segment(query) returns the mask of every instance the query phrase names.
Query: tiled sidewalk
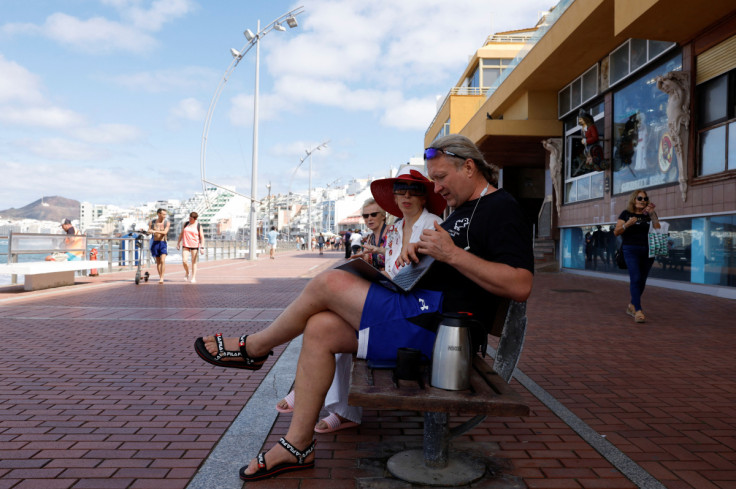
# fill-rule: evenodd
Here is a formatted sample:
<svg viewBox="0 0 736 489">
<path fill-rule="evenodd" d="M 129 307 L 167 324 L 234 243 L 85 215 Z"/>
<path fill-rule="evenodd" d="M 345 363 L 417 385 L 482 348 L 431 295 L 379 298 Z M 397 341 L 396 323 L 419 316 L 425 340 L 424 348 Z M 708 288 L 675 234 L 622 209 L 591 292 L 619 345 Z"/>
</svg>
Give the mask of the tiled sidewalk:
<svg viewBox="0 0 736 489">
<path fill-rule="evenodd" d="M 200 361 L 192 352 L 192 339 L 217 330 L 230 335 L 261 329 L 298 294 L 308 277 L 339 260 L 341 254 L 327 252 L 324 257 L 308 253 L 281 254 L 276 260 L 213 262 L 203 265 L 196 285 L 185 284 L 180 267 L 170 267 L 168 284 L 133 285 L 131 273 L 57 291 L 30 293 L 0 293 L 0 330 L 5 342 L 0 358 L 0 488 L 184 488 L 269 370 L 248 373 L 214 368 Z M 652 477 L 656 484 L 641 487 L 736 489 L 736 301 L 649 286 L 643 300 L 650 322 L 638 326 L 625 313 L 628 283 L 566 274 L 538 274 L 528 308 L 529 331 L 519 370 Z M 637 486 L 559 416 L 516 381 L 512 382 L 533 408 L 529 418 L 491 418 L 456 441 L 456 448 L 486 455 L 497 477 L 489 475 L 472 487 L 632 488 Z M 421 416 L 414 412 L 366 412 L 361 427 L 318 436 L 317 468 L 252 485 L 261 488 L 409 487 L 385 476 L 383 461 L 406 445 L 421 445 Z M 264 445 L 269 448 L 286 430 L 290 415 L 280 415 Z M 255 453 L 235 453 L 244 463 Z M 277 361 L 280 348 L 267 364 Z"/>
</svg>

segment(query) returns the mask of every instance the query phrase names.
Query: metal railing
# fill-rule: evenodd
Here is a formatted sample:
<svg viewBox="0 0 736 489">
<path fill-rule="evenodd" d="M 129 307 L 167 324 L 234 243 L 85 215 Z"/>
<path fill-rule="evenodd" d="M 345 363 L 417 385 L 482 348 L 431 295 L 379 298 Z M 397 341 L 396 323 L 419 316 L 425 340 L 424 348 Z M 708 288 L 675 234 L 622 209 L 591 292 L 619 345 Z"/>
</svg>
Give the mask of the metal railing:
<svg viewBox="0 0 736 489">
<path fill-rule="evenodd" d="M 87 259 L 90 255 L 91 250 L 96 249 L 96 258 L 100 263 L 98 270 L 99 274 L 135 269 L 138 265 L 138 261 L 142 260 L 143 266 L 155 263 L 150 254 L 149 238 L 145 238 L 142 243 L 134 237 L 86 237 L 86 255 L 82 258 Z M 199 261 L 212 261 L 247 257 L 249 253 L 249 241 L 208 239 L 200 253 Z M 10 241 L 9 236 L 0 236 L 0 263 L 15 263 L 19 261 L 43 261 L 45 256 L 60 250 L 52 249 L 46 249 L 15 251 L 9 247 Z M 182 253 L 176 249 L 176 242 L 169 241 L 169 250 L 167 263 L 180 263 Z M 277 253 L 296 249 L 296 241 L 279 241 L 276 249 Z M 266 240 L 258 240 L 257 246 L 259 254 L 268 254 L 269 246 Z M 57 238 L 64 239 L 65 235 L 57 234 L 39 234 L 38 237 Z M 17 283 L 17 278 L 14 274 L 11 280 L 12 285 Z M 8 250 L 4 249 L 4 243 L 8 245 Z"/>
</svg>

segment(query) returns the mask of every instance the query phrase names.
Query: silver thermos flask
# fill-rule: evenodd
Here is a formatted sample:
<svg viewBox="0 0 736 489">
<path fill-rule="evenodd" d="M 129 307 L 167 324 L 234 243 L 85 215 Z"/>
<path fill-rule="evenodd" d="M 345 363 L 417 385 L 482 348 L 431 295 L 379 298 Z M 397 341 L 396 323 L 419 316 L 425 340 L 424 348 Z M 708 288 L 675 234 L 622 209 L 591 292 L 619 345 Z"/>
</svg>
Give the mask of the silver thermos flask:
<svg viewBox="0 0 736 489">
<path fill-rule="evenodd" d="M 438 328 L 433 350 L 431 376 L 431 386 L 447 390 L 462 390 L 470 388 L 470 371 L 473 351 L 471 345 L 470 324 L 461 314 L 444 314 Z"/>
</svg>

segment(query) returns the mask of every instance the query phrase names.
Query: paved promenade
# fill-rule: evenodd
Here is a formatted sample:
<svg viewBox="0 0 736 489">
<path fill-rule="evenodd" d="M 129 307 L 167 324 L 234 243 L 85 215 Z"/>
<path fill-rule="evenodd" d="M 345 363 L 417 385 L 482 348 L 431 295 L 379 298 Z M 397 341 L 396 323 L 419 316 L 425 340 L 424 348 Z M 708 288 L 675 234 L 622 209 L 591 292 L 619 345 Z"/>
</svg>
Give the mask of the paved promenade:
<svg viewBox="0 0 736 489">
<path fill-rule="evenodd" d="M 131 271 L 83 280 L 73 287 L 24 293 L 21 287 L 0 289 L 0 332 L 4 342 L 0 357 L 0 489 L 133 488 L 241 488 L 236 469 L 285 433 L 291 415 L 277 415 L 272 404 L 289 390 L 300 342 L 277 349 L 262 371 L 252 373 L 213 367 L 199 360 L 192 348 L 194 338 L 217 331 L 231 336 L 263 329 L 299 293 L 309 278 L 341 261 L 342 253 L 284 252 L 274 260 L 230 260 L 202 264 L 197 284 L 186 284 L 181 265 L 170 265 L 166 285 L 155 280 L 136 286 Z M 514 385 L 532 407 L 529 418 L 491 418 L 454 442 L 455 449 L 471 451 L 488 460 L 489 472 L 474 488 L 736 488 L 736 301 L 649 286 L 642 301 L 650 322 L 640 326 L 625 314 L 628 283 L 568 274 L 538 274 L 528 307 L 529 331 Z M 366 409 L 361 427 L 318 436 L 316 468 L 249 485 L 261 488 L 408 488 L 385 473 L 385 460 L 396 451 L 421 444 L 421 415 L 413 412 L 379 412 Z"/>
</svg>

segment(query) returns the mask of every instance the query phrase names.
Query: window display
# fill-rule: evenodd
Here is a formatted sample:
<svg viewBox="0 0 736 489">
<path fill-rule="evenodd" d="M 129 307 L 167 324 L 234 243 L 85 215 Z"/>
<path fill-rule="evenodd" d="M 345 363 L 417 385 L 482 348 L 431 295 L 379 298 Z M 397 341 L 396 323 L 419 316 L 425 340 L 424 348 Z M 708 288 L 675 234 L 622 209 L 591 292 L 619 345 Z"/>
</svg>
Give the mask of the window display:
<svg viewBox="0 0 736 489">
<path fill-rule="evenodd" d="M 613 155 L 613 194 L 627 193 L 638 188 L 646 188 L 678 181 L 678 170 L 674 152 L 672 137 L 668 134 L 666 109 L 669 96 L 657 88 L 655 78 L 668 72 L 681 70 L 682 63 L 681 54 L 677 54 L 661 65 L 653 69 L 637 80 L 614 94 L 612 147 Z"/>
<path fill-rule="evenodd" d="M 602 171 L 608 168 L 608 161 L 604 159 L 603 144 L 604 119 L 603 104 L 599 103 L 587 109 L 581 109 L 576 116 L 567 119 L 565 123 L 565 186 L 566 190 L 565 202 L 569 203 L 603 197 L 604 190 L 603 185 Z"/>
</svg>

